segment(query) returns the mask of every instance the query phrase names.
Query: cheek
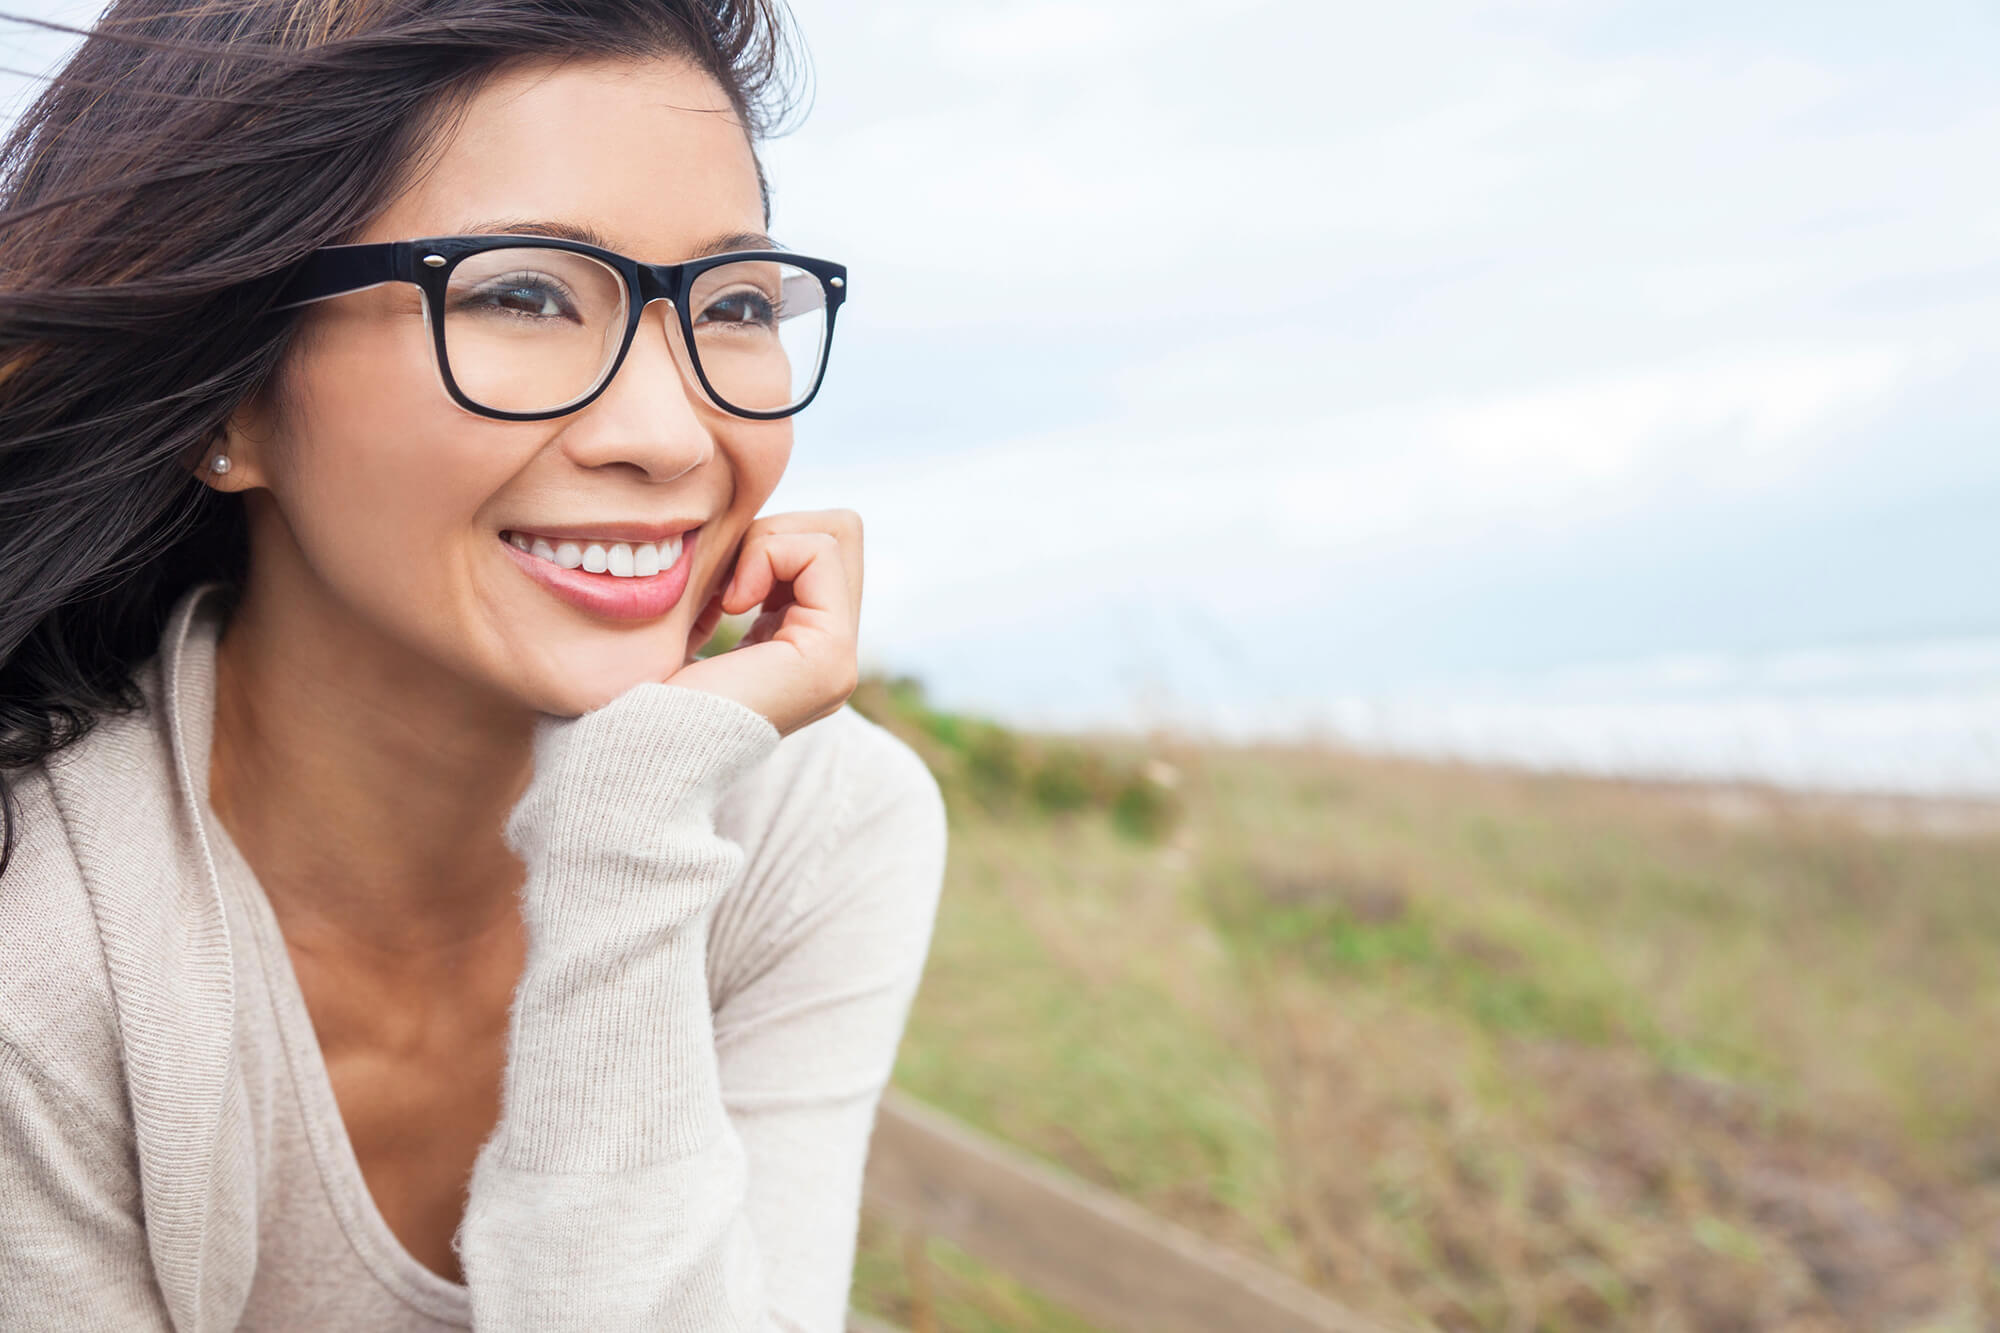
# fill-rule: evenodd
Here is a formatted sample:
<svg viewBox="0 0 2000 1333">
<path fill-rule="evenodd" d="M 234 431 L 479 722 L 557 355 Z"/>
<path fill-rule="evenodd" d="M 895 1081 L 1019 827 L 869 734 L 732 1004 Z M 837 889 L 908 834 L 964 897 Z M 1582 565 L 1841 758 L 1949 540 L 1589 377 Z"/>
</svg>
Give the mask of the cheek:
<svg viewBox="0 0 2000 1333">
<path fill-rule="evenodd" d="M 717 463 L 729 473 L 728 503 L 709 524 L 695 576 L 700 590 L 689 614 L 697 613 L 722 583 L 730 565 L 732 553 L 752 521 L 767 510 L 767 504 L 785 472 L 792 449 L 794 423 L 789 419 L 762 423 L 716 417 L 713 428 L 718 445 Z"/>
<path fill-rule="evenodd" d="M 793 443 L 793 423 L 790 418 L 761 424 L 736 419 L 726 423 L 717 433 L 722 452 L 727 458 L 733 476 L 734 494 L 730 508 L 731 518 L 741 515 L 744 525 L 761 511 L 780 481 L 788 465 Z"/>
<path fill-rule="evenodd" d="M 327 336 L 293 370 L 285 442 L 272 477 L 274 492 L 308 562 L 319 576 L 353 601 L 380 609 L 433 610 L 449 597 L 468 532 L 482 505 L 506 480 L 509 452 L 480 421 L 456 409 L 440 387 L 419 326 L 373 330 L 370 338 Z"/>
</svg>

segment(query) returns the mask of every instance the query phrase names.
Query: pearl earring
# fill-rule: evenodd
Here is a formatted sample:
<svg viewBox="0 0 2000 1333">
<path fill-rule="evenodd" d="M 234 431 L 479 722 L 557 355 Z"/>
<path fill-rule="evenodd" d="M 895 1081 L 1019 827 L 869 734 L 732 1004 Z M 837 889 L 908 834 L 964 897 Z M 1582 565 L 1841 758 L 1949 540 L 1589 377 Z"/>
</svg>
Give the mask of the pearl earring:
<svg viewBox="0 0 2000 1333">
<path fill-rule="evenodd" d="M 218 454 L 211 461 L 210 467 L 213 472 L 220 474 L 228 472 L 231 465 L 230 460 L 226 455 Z"/>
</svg>

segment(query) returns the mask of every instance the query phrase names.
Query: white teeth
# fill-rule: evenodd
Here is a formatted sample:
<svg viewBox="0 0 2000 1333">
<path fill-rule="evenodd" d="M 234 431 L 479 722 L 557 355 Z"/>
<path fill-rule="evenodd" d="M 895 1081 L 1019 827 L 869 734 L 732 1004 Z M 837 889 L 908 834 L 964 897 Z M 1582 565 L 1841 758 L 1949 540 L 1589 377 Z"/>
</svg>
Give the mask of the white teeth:
<svg viewBox="0 0 2000 1333">
<path fill-rule="evenodd" d="M 552 542 L 548 539 L 510 531 L 503 535 L 515 547 L 566 569 L 580 568 L 593 573 L 607 573 L 616 577 L 650 577 L 672 568 L 679 562 L 684 546 L 683 537 L 679 535 L 657 543 L 584 543 L 573 541 Z"/>
</svg>

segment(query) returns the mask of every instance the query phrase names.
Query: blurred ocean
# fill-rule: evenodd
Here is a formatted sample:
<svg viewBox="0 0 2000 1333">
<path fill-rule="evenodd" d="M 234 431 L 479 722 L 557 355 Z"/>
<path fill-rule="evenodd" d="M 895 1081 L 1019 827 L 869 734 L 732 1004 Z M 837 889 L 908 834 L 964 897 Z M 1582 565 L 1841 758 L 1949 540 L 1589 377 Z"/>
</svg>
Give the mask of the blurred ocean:
<svg viewBox="0 0 2000 1333">
<path fill-rule="evenodd" d="M 1183 722 L 1216 735 L 1297 736 L 1301 730 L 1366 750 L 1600 774 L 1687 780 L 1766 782 L 1801 789 L 2000 799 L 2000 636 L 1858 645 L 1763 655 L 1683 655 L 1431 684 L 1384 693 L 1199 710 Z"/>
<path fill-rule="evenodd" d="M 1317 740 L 1368 751 L 1592 774 L 1693 781 L 1767 783 L 1798 790 L 2000 800 L 2000 634 L 1866 641 L 1810 650 L 1665 655 L 1558 667 L 1375 675 L 1372 687 L 1341 668 L 1339 654 L 1307 653 L 1286 642 L 1257 661 L 1240 640 L 1156 628 L 1145 634 L 1128 621 L 1121 632 L 1063 635 L 1059 652 L 1031 653 L 998 639 L 912 663 L 940 705 L 991 716 L 1021 727 L 1069 732 L 1166 729 L 1219 740 Z"/>
</svg>

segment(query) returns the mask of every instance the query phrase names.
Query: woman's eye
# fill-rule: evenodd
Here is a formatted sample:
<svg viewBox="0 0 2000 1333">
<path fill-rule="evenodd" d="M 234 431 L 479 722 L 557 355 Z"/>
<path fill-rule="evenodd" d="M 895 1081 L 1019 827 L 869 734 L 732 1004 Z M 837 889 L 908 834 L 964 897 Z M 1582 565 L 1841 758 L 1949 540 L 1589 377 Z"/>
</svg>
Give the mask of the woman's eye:
<svg viewBox="0 0 2000 1333">
<path fill-rule="evenodd" d="M 715 298 L 701 311 L 700 322 L 770 327 L 776 324 L 776 311 L 771 300 L 761 292 L 753 289 L 727 293 Z"/>
<path fill-rule="evenodd" d="M 531 275 L 487 282 L 465 296 L 460 307 L 539 319 L 576 318 L 576 310 L 565 287 L 543 277 Z"/>
</svg>

